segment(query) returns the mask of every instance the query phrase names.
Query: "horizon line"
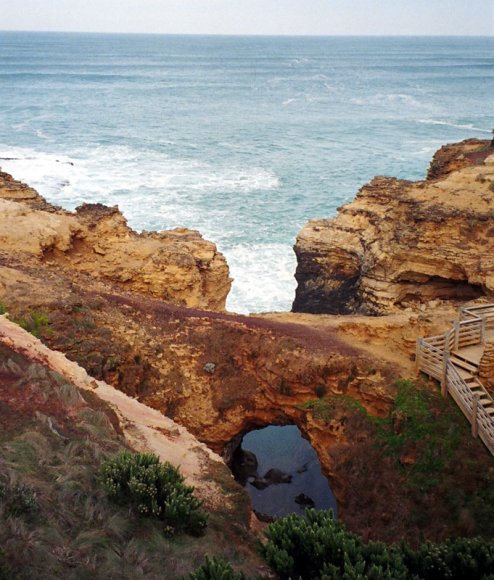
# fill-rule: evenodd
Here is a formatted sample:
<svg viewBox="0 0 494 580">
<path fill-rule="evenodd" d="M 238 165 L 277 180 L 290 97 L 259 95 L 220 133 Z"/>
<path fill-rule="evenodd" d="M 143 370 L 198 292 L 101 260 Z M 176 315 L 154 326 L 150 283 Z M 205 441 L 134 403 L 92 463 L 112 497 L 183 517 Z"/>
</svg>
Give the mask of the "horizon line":
<svg viewBox="0 0 494 580">
<path fill-rule="evenodd" d="M 490 38 L 494 39 L 494 35 L 478 34 L 345 34 L 337 33 L 317 34 L 261 33 L 232 33 L 190 32 L 149 32 L 115 31 L 62 30 L 42 30 L 20 29 L 0 29 L 0 33 L 29 33 L 52 34 L 78 34 L 111 35 L 162 36 L 203 36 L 226 37 L 261 37 L 270 38 L 274 37 L 287 38 L 329 38 L 333 37 L 346 38 Z"/>
</svg>

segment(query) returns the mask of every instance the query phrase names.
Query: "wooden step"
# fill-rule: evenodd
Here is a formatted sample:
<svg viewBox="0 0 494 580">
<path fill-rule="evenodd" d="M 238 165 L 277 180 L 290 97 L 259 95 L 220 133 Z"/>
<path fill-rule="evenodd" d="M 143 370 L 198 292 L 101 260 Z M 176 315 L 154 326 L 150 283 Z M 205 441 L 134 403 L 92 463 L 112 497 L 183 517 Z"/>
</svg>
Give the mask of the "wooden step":
<svg viewBox="0 0 494 580">
<path fill-rule="evenodd" d="M 477 380 L 475 376 L 470 373 L 462 368 L 457 368 L 457 371 L 461 378 L 467 383 Z"/>
<path fill-rule="evenodd" d="M 465 350 L 457 350 L 451 352 L 451 356 L 462 360 L 469 364 L 474 366 L 474 367 L 478 368 L 479 362 L 483 351 L 483 347 L 477 351 L 479 352 L 471 353 L 465 352 Z M 473 347 L 468 347 L 471 348 Z"/>
<path fill-rule="evenodd" d="M 455 366 L 460 367 L 467 371 L 471 374 L 476 374 L 478 369 L 478 367 L 472 365 L 462 359 L 458 358 L 454 355 L 455 356 L 451 356 L 450 360 Z"/>
</svg>

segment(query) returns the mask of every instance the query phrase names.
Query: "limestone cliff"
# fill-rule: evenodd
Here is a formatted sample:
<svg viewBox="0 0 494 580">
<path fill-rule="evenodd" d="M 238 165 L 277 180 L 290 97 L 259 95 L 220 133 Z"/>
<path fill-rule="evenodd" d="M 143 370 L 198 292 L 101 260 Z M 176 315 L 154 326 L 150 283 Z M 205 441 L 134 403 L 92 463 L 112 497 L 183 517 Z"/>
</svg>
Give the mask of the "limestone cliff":
<svg viewBox="0 0 494 580">
<path fill-rule="evenodd" d="M 484 295 L 492 296 L 494 291 L 494 150 L 488 142 L 469 140 L 460 144 L 443 148 L 435 156 L 426 181 L 412 182 L 386 177 L 376 177 L 359 191 L 354 201 L 340 208 L 336 218 L 311 220 L 302 229 L 297 238 L 295 249 L 298 261 L 296 276 L 298 285 L 292 311 L 319 313 L 353 313 L 380 314 L 438 299 L 463 301 Z"/>
<path fill-rule="evenodd" d="M 32 189 L 13 179 L 10 175 L 0 172 L 0 253 L 11 258 L 15 257 L 25 262 L 43 262 L 46 266 L 72 273 L 80 272 L 123 289 L 154 296 L 171 303 L 214 310 L 223 310 L 231 284 L 225 259 L 213 243 L 204 240 L 198 232 L 186 229 L 178 229 L 157 233 L 135 233 L 127 224 L 117 207 L 107 207 L 100 204 L 84 204 L 74 213 L 66 212 L 49 204 Z"/>
</svg>

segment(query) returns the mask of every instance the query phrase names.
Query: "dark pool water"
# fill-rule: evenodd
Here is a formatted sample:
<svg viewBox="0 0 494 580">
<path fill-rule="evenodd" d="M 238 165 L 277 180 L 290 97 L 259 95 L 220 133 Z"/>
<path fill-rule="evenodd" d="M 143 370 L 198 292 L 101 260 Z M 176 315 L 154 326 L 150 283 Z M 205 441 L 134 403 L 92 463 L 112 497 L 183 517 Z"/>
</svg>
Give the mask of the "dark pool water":
<svg viewBox="0 0 494 580">
<path fill-rule="evenodd" d="M 314 507 L 318 509 L 332 508 L 336 514 L 336 501 L 331 491 L 327 478 L 322 474 L 320 464 L 315 451 L 307 440 L 303 438 L 299 429 L 293 425 L 288 426 L 271 426 L 248 433 L 243 439 L 241 446 L 242 450 L 254 453 L 257 459 L 257 474 L 249 476 L 245 484 L 255 511 L 259 514 L 271 517 L 279 517 L 293 513 L 303 513 L 306 507 Z M 263 476 L 274 468 L 283 474 L 284 481 L 291 477 L 290 483 L 271 483 L 272 478 Z M 257 489 L 252 483 L 256 483 L 262 486 L 268 484 L 264 489 Z"/>
</svg>

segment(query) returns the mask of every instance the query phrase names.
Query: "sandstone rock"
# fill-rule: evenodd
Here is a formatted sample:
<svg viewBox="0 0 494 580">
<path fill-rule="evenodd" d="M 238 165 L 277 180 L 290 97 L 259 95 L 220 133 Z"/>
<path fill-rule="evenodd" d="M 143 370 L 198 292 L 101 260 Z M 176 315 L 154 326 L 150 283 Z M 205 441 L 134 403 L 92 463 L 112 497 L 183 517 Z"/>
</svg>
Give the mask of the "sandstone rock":
<svg viewBox="0 0 494 580">
<path fill-rule="evenodd" d="M 472 165 L 483 159 L 489 152 L 488 142 L 475 139 L 468 139 L 460 143 L 450 144 L 441 147 L 434 155 L 429 168 L 427 176 L 428 180 L 443 178 L 450 173 Z"/>
<path fill-rule="evenodd" d="M 183 228 L 157 233 L 146 232 L 138 234 L 129 228 L 125 219 L 116 206 L 109 208 L 100 204 L 85 204 L 77 208 L 76 214 L 86 228 L 85 244 L 93 253 L 75 267 L 80 270 L 97 277 L 106 279 L 135 292 L 151 295 L 169 302 L 185 306 L 217 310 L 224 309 L 226 298 L 231 285 L 227 264 L 222 254 L 218 252 L 214 244 L 203 239 L 199 232 Z"/>
<path fill-rule="evenodd" d="M 483 355 L 482 355 L 479 366 L 479 377 L 483 385 L 490 390 L 494 390 L 494 340 L 490 340 L 486 341 Z"/>
<path fill-rule="evenodd" d="M 488 142 L 468 142 L 455 146 L 455 157 L 450 154 L 441 166 L 438 159 L 432 174 L 439 177 L 433 180 L 413 182 L 378 176 L 360 190 L 355 200 L 342 208 L 334 220 L 321 219 L 308 222 L 298 235 L 295 247 L 298 263 L 296 274 L 298 283 L 293 312 L 380 314 L 441 299 L 463 301 L 486 294 L 494 295 L 494 193 L 492 185 L 494 178 L 494 149 L 488 147 Z M 476 159 L 457 169 L 453 159 L 463 155 Z"/>
<path fill-rule="evenodd" d="M 0 172 L 0 252 L 5 256 L 41 260 L 57 269 L 63 268 L 68 275 L 73 276 L 78 272 L 131 291 L 152 296 L 178 305 L 222 311 L 231 285 L 228 267 L 222 254 L 218 252 L 214 244 L 206 240 L 196 231 L 182 228 L 158 233 L 137 233 L 128 227 L 126 220 L 117 207 L 107 207 L 101 204 L 82 204 L 74 214 L 50 205 L 32 189 L 13 179 L 10 175 Z"/>
<path fill-rule="evenodd" d="M 22 204 L 0 198 L 0 247 L 2 254 L 17 255 L 23 253 L 40 258 L 47 253 L 55 250 L 66 252 L 70 250 L 74 239 L 82 235 L 82 228 L 73 216 L 63 215 L 41 211 L 35 211 Z"/>
</svg>

